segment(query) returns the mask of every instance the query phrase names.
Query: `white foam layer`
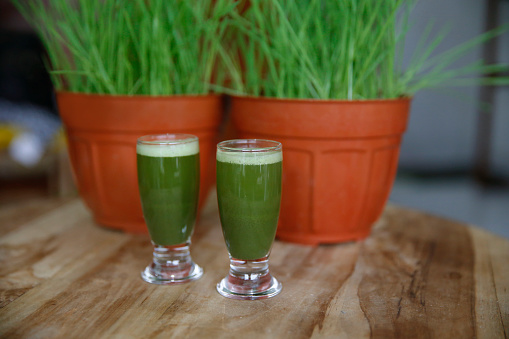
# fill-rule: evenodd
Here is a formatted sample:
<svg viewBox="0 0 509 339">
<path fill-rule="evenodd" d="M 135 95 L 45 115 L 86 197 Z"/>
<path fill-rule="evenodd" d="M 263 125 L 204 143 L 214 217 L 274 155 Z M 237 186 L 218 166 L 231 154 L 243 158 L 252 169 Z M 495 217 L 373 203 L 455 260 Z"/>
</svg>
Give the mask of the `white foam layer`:
<svg viewBox="0 0 509 339">
<path fill-rule="evenodd" d="M 192 155 L 199 153 L 199 144 L 198 140 L 190 142 L 184 143 L 176 143 L 173 139 L 167 144 L 162 143 L 158 144 L 137 144 L 137 153 L 141 155 L 153 157 L 176 157 Z"/>
<path fill-rule="evenodd" d="M 235 164 L 254 165 L 259 165 L 276 163 L 282 161 L 282 152 L 228 152 L 217 150 L 217 161 Z"/>
</svg>

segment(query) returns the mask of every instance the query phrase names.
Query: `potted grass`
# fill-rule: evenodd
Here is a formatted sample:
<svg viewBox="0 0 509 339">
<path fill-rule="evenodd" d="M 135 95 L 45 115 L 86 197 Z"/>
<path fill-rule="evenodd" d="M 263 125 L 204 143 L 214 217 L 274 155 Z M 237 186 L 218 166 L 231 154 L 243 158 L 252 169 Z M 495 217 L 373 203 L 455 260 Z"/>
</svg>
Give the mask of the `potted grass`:
<svg viewBox="0 0 509 339">
<path fill-rule="evenodd" d="M 502 66 L 474 63 L 458 69 L 447 68 L 467 51 L 497 34 L 500 30 L 489 32 L 434 57 L 433 52 L 443 38 L 442 34 L 430 39 L 424 33 L 423 42 L 409 65 L 403 69 L 401 48 L 408 28 L 406 1 L 398 0 L 357 0 L 335 1 L 251 0 L 246 8 L 233 14 L 230 42 L 238 52 L 230 55 L 231 84 L 227 90 L 232 95 L 231 118 L 239 137 L 273 139 L 282 142 L 284 151 L 283 178 L 283 195 L 277 237 L 283 240 L 306 244 L 333 243 L 362 239 L 369 235 L 372 225 L 380 215 L 387 200 L 396 174 L 401 138 L 406 129 L 412 95 L 424 88 L 476 81 L 473 75 L 500 71 Z M 496 83 L 488 78 L 483 78 L 484 83 Z"/>
<path fill-rule="evenodd" d="M 234 6 L 225 0 L 174 1 L 158 0 L 145 1 L 95 0 L 79 1 L 57 0 L 13 0 L 17 7 L 38 33 L 47 50 L 48 66 L 55 87 L 59 111 L 67 134 L 70 158 L 76 183 L 81 196 L 99 224 L 132 232 L 146 232 L 136 180 L 136 139 L 141 135 L 172 132 L 196 134 L 200 140 L 201 166 L 201 182 L 200 203 L 204 202 L 211 180 L 210 162 L 222 113 L 220 96 L 212 93 L 209 87 L 213 77 L 221 77 L 214 70 L 224 28 L 222 17 Z"/>
</svg>

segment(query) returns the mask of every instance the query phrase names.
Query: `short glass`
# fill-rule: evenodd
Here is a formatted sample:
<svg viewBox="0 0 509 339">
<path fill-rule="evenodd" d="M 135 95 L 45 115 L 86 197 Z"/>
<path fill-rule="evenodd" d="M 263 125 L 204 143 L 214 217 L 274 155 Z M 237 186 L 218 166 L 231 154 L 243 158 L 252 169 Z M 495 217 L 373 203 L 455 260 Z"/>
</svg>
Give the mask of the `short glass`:
<svg viewBox="0 0 509 339">
<path fill-rule="evenodd" d="M 255 300 L 273 297 L 281 291 L 282 285 L 269 272 L 268 258 L 277 228 L 280 206 L 282 182 L 282 144 L 276 141 L 253 139 L 223 141 L 217 145 L 217 193 L 219 210 L 223 234 L 230 257 L 230 272 L 217 286 L 217 291 L 223 296 L 234 299 Z"/>
<path fill-rule="evenodd" d="M 199 143 L 197 136 L 185 134 L 160 134 L 140 137 L 137 142 L 137 164 L 139 189 L 144 216 L 154 248 L 152 263 L 142 271 L 141 276 L 145 281 L 155 284 L 176 284 L 195 280 L 201 277 L 203 273 L 203 269 L 193 262 L 190 255 L 191 238 L 196 220 L 200 179 Z"/>
</svg>

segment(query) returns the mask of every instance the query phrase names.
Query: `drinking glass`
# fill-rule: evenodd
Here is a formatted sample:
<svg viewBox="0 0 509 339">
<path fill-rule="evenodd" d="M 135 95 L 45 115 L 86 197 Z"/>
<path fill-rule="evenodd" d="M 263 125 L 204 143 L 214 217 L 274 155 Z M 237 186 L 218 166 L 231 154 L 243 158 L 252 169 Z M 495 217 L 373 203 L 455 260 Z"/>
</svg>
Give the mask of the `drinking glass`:
<svg viewBox="0 0 509 339">
<path fill-rule="evenodd" d="M 199 143 L 197 136 L 185 134 L 160 134 L 140 137 L 137 141 L 137 158 L 138 182 L 144 217 L 146 222 L 154 249 L 152 263 L 142 271 L 141 276 L 145 281 L 155 284 L 176 284 L 195 280 L 201 277 L 203 273 L 203 269 L 192 261 L 189 250 L 197 212 L 200 176 Z"/>
<path fill-rule="evenodd" d="M 223 234 L 230 258 L 230 267 L 229 274 L 217 286 L 217 291 L 223 296 L 234 299 L 255 300 L 273 297 L 281 291 L 282 285 L 269 272 L 268 258 L 275 235 L 278 221 L 281 197 L 282 157 L 282 144 L 276 141 L 253 139 L 223 141 L 217 145 L 217 193 L 220 216 Z"/>
</svg>

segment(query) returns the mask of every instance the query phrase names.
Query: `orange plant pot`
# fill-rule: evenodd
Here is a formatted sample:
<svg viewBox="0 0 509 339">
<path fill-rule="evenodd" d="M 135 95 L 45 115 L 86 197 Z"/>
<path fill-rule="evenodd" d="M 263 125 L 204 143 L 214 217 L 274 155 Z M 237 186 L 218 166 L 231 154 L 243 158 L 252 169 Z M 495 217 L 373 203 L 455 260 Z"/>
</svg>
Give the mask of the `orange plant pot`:
<svg viewBox="0 0 509 339">
<path fill-rule="evenodd" d="M 93 95 L 77 93 L 59 92 L 57 98 L 59 112 L 64 125 L 68 139 L 68 149 L 74 177 L 80 195 L 93 214 L 95 220 L 98 224 L 134 233 L 143 233 L 147 231 L 142 212 L 137 180 L 136 153 L 136 142 L 138 137 L 149 134 L 172 133 L 184 133 L 193 134 L 199 137 L 201 174 L 200 205 L 204 202 L 214 179 L 212 170 L 213 158 L 219 125 L 222 117 L 222 101 L 220 96 L 213 95 L 199 96 L 168 96 L 164 97 Z"/>
<path fill-rule="evenodd" d="M 314 245 L 322 243 L 336 243 L 362 239 L 368 236 L 375 221 L 379 218 L 390 193 L 396 173 L 401 139 L 407 125 L 411 99 L 351 101 L 301 100 L 244 97 L 233 97 L 231 115 L 233 124 L 241 138 L 262 138 L 280 141 L 283 145 L 283 193 L 277 237 L 285 241 Z"/>
</svg>

